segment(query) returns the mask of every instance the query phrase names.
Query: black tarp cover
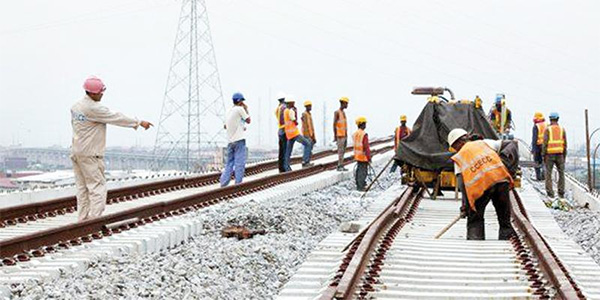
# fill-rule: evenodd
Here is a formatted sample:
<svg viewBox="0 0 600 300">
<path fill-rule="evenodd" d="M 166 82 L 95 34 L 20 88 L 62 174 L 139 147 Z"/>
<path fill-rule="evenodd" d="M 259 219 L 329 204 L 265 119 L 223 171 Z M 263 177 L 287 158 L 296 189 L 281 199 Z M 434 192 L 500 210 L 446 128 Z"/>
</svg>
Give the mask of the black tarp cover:
<svg viewBox="0 0 600 300">
<path fill-rule="evenodd" d="M 398 147 L 395 159 L 410 165 L 427 170 L 448 170 L 453 169 L 453 164 L 450 158 L 453 154 L 449 150 L 449 146 L 447 142 L 448 133 L 453 129 L 458 128 L 462 128 L 471 134 L 475 133 L 487 139 L 498 139 L 497 135 L 485 116 L 484 111 L 480 108 L 475 108 L 474 103 L 466 103 L 428 102 L 415 122 L 413 126 L 411 135 L 401 141 Z"/>
</svg>

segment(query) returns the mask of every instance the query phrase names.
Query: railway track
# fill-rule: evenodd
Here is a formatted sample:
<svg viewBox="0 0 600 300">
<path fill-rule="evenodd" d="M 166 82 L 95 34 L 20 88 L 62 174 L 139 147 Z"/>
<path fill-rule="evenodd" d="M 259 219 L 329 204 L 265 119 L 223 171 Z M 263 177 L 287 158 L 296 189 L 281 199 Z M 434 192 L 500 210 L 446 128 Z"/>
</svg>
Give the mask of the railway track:
<svg viewBox="0 0 600 300">
<path fill-rule="evenodd" d="M 518 235 L 507 242 L 497 240 L 498 227 L 493 205 L 488 206 L 486 213 L 486 241 L 466 241 L 466 220 L 462 219 L 440 239 L 434 239 L 435 234 L 458 214 L 459 201 L 449 198 L 434 200 L 428 199 L 420 188 L 410 187 L 392 189 L 377 200 L 371 209 L 359 222 L 365 225 L 363 232 L 353 234 L 335 233 L 321 242 L 279 294 L 278 299 L 500 299 L 600 299 L 600 285 L 595 278 L 600 275 L 600 267 L 576 244 L 562 232 L 537 194 L 528 183 L 520 191 L 526 197 L 523 201 L 515 190 L 511 195 L 513 225 Z"/>
<path fill-rule="evenodd" d="M 13 220 L 0 229 L 0 257 L 4 257 L 2 265 L 14 265 L 19 262 L 25 262 L 34 257 L 39 257 L 62 248 L 66 249 L 106 237 L 141 226 L 158 222 L 163 219 L 183 214 L 190 211 L 200 209 L 230 199 L 246 195 L 335 168 L 337 163 L 337 155 L 333 150 L 315 154 L 315 166 L 281 174 L 276 173 L 277 162 L 269 162 L 255 167 L 248 172 L 257 172 L 245 179 L 243 184 L 219 188 L 218 183 L 218 173 L 192 178 L 180 178 L 138 187 L 116 190 L 111 193 L 112 205 L 108 205 L 104 215 L 96 219 L 77 222 L 75 210 L 68 207 L 74 199 L 59 199 L 44 203 L 40 203 L 14 209 L 21 214 L 13 212 L 10 219 L 3 216 L 5 220 Z M 374 154 L 388 152 L 392 147 L 388 139 L 373 142 L 373 150 Z M 352 163 L 351 155 L 346 153 L 345 164 Z M 38 218 L 33 218 L 32 211 L 40 211 L 35 214 L 46 214 Z"/>
</svg>

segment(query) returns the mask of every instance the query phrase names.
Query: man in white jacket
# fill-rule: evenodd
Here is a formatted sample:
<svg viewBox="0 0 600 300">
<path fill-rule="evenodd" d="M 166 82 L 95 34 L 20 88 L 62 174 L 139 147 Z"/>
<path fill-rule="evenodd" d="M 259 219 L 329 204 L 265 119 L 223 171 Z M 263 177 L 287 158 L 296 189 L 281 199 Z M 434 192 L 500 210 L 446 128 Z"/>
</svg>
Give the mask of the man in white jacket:
<svg viewBox="0 0 600 300">
<path fill-rule="evenodd" d="M 137 129 L 139 125 L 146 129 L 154 125 L 149 122 L 128 117 L 120 113 L 111 111 L 99 103 L 106 88 L 102 81 L 95 77 L 89 77 L 84 84 L 85 96 L 71 107 L 71 119 L 73 131 L 71 158 L 74 170 L 77 192 L 76 196 L 77 200 L 78 220 L 82 221 L 100 216 L 105 209 L 107 193 L 104 171 L 105 170 L 104 159 L 106 145 L 106 124 L 109 124 Z"/>
</svg>

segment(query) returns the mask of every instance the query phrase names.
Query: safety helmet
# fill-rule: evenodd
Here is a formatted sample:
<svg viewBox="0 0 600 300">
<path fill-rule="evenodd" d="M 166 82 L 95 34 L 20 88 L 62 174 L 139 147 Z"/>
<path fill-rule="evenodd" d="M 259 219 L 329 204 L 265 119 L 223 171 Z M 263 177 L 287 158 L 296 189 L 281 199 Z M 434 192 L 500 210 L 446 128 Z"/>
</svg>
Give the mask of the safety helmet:
<svg viewBox="0 0 600 300">
<path fill-rule="evenodd" d="M 280 92 L 277 94 L 277 98 L 275 98 L 279 101 L 283 101 L 284 100 L 286 96 L 284 92 Z"/>
<path fill-rule="evenodd" d="M 552 120 L 558 120 L 559 118 L 559 114 L 556 112 L 551 112 L 549 116 L 549 119 Z"/>
<path fill-rule="evenodd" d="M 102 81 L 98 78 L 94 76 L 92 76 L 85 80 L 83 87 L 85 91 L 93 94 L 97 94 L 105 91 L 106 87 Z"/>
<path fill-rule="evenodd" d="M 312 106 L 312 102 L 310 100 L 306 100 L 303 104 L 305 106 L 310 106 L 308 105 Z"/>
<path fill-rule="evenodd" d="M 366 117 L 362 116 L 360 117 L 358 117 L 355 122 L 356 122 L 356 125 L 360 125 L 362 123 L 366 123 L 367 121 Z"/>
<path fill-rule="evenodd" d="M 348 103 L 349 102 L 349 98 L 344 96 L 345 97 L 341 97 L 339 100 L 339 101 Z"/>
<path fill-rule="evenodd" d="M 242 93 L 238 92 L 237 92 L 233 94 L 232 99 L 234 103 L 238 103 L 245 100 L 245 99 Z"/>
<path fill-rule="evenodd" d="M 544 117 L 543 113 L 539 112 L 535 112 L 534 116 L 534 120 L 540 120 L 544 119 Z"/>
<path fill-rule="evenodd" d="M 407 121 L 407 119 L 406 115 L 401 115 L 400 117 L 400 121 Z"/>
<path fill-rule="evenodd" d="M 451 146 L 459 139 L 462 137 L 467 135 L 468 133 L 467 131 L 461 128 L 456 128 L 452 130 L 451 130 L 449 134 L 448 135 L 448 144 Z"/>
<path fill-rule="evenodd" d="M 295 100 L 293 96 L 292 95 L 288 95 L 287 97 L 286 95 L 284 102 L 287 103 L 295 103 Z"/>
</svg>

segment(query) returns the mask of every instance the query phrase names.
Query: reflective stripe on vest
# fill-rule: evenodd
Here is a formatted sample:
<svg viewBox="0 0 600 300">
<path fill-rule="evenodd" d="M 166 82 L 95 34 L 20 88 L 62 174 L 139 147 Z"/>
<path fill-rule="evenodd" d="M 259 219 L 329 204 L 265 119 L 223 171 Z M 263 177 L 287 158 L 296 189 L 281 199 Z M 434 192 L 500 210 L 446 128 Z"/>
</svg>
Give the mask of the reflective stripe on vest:
<svg viewBox="0 0 600 300">
<path fill-rule="evenodd" d="M 549 154 L 564 154 L 564 143 L 565 145 L 564 136 L 564 129 L 558 125 L 551 125 L 547 128 L 548 134 L 548 141 L 546 153 Z"/>
<path fill-rule="evenodd" d="M 347 135 L 347 125 L 345 113 L 341 109 L 337 111 L 338 116 L 336 124 L 335 123 L 336 129 L 336 137 L 346 137 Z"/>
<path fill-rule="evenodd" d="M 286 108 L 285 105 L 281 104 L 277 107 L 277 108 L 275 112 L 278 124 L 278 128 L 280 129 L 285 127 L 285 124 L 283 112 L 284 112 Z"/>
<path fill-rule="evenodd" d="M 309 112 L 305 111 L 302 116 L 302 134 L 306 137 L 312 138 L 314 135 L 314 129 L 311 115 Z"/>
<path fill-rule="evenodd" d="M 497 183 L 507 180 L 512 185 L 512 178 L 500 158 L 498 154 L 483 141 L 473 141 L 465 144 L 458 153 L 451 158 L 458 166 L 464 183 L 468 200 L 471 208 L 475 211 L 475 201 L 481 197 L 488 189 Z"/>
<path fill-rule="evenodd" d="M 292 109 L 286 108 L 284 111 L 285 132 L 285 133 L 288 140 L 293 138 L 299 135 L 300 133 L 295 121 L 292 121 L 290 117 L 290 113 L 296 113 L 296 111 Z"/>
<path fill-rule="evenodd" d="M 360 129 L 353 134 L 354 154 L 354 159 L 357 161 L 364 162 L 368 162 L 368 159 L 366 155 L 365 150 L 363 146 L 363 142 L 365 134 L 366 134 L 364 130 Z"/>
<path fill-rule="evenodd" d="M 544 138 L 544 134 L 546 130 L 547 126 L 545 122 L 541 122 L 535 124 L 537 128 L 538 132 L 538 134 L 536 144 L 538 145 L 542 145 L 543 143 Z"/>
</svg>

